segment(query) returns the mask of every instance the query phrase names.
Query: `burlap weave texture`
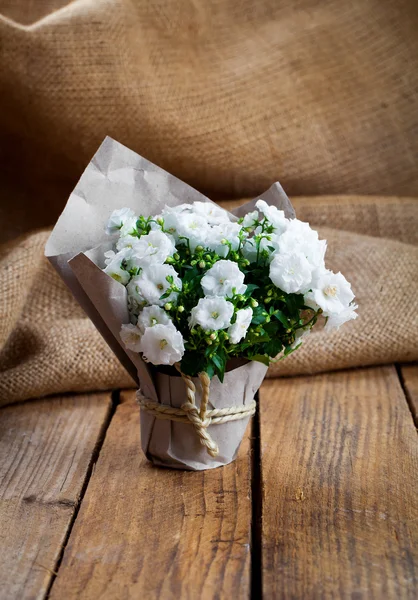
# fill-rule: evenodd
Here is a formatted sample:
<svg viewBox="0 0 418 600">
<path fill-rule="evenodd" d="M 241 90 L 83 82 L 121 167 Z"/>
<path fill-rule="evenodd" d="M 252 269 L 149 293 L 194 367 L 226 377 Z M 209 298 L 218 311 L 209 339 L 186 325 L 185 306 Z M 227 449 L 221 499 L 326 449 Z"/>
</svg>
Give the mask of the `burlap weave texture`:
<svg viewBox="0 0 418 600">
<path fill-rule="evenodd" d="M 55 223 L 77 178 L 107 134 L 215 199 L 257 195 L 278 179 L 289 195 L 349 194 L 418 195 L 418 110 L 417 106 L 418 74 L 418 3 L 414 0 L 293 0 L 185 0 L 181 1 L 109 0 L 0 0 L 0 127 L 3 175 L 0 186 L 15 196 L 4 214 L 9 226 L 2 236 Z M 17 191 L 14 179 L 18 166 L 22 173 Z"/>
</svg>

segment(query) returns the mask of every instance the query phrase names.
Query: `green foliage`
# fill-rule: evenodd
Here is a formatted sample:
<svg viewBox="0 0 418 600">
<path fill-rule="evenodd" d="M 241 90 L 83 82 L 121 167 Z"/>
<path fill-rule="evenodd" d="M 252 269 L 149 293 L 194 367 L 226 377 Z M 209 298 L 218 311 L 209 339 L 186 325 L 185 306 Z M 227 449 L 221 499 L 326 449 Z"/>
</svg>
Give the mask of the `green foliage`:
<svg viewBox="0 0 418 600">
<path fill-rule="evenodd" d="M 311 308 L 304 306 L 302 294 L 287 294 L 273 285 L 269 277 L 269 269 L 267 261 L 259 259 L 258 263 L 245 264 L 245 260 L 240 255 L 235 261 L 245 274 L 246 292 L 242 295 L 236 295 L 229 299 L 237 309 L 251 307 L 253 311 L 253 318 L 245 338 L 239 344 L 231 344 L 226 331 L 205 331 L 198 326 L 190 330 L 188 320 L 191 310 L 204 295 L 200 282 L 206 271 L 216 262 L 222 258 L 215 253 L 204 249 L 193 253 L 184 245 L 178 247 L 179 259 L 171 263 L 183 281 L 183 288 L 178 296 L 177 303 L 169 312 L 175 325 L 181 332 L 185 340 L 186 352 L 181 362 L 182 371 L 193 376 L 204 369 L 211 376 L 215 374 L 223 381 L 227 361 L 234 357 L 243 357 L 270 365 L 270 359 L 275 357 L 284 350 L 284 356 L 293 352 L 297 332 L 305 326 L 310 328 L 316 320 L 317 315 Z M 233 253 L 229 252 L 227 259 L 234 260 Z M 168 297 L 172 290 L 170 288 L 164 296 Z M 203 269 L 198 266 L 202 262 L 206 263 Z M 177 307 L 183 307 L 182 313 Z"/>
<path fill-rule="evenodd" d="M 181 370 L 192 377 L 205 370 L 210 377 L 217 375 L 223 381 L 226 365 L 229 359 L 236 357 L 246 358 L 269 365 L 270 360 L 282 352 L 284 357 L 299 347 L 297 335 L 304 329 L 309 329 L 315 324 L 319 313 L 304 305 L 304 298 L 302 294 L 287 294 L 273 284 L 269 276 L 269 253 L 260 249 L 260 244 L 273 230 L 265 218 L 260 224 L 261 233 L 253 236 L 257 254 L 256 260 L 250 263 L 239 250 L 233 250 L 228 242 L 229 251 L 226 257 L 222 257 L 210 250 L 199 246 L 192 253 L 188 239 L 182 238 L 177 245 L 175 255 L 167 259 L 166 263 L 172 265 L 182 281 L 182 289 L 178 290 L 174 285 L 172 277 L 166 277 L 170 286 L 160 299 L 167 299 L 173 291 L 178 293 L 176 302 L 170 302 L 164 306 L 178 330 L 182 333 L 186 350 L 181 362 Z M 224 258 L 236 262 L 239 268 L 244 274 L 247 287 L 245 293 L 228 298 L 235 308 L 232 324 L 235 320 L 237 310 L 250 307 L 254 313 L 246 336 L 240 343 L 232 344 L 226 330 L 206 331 L 199 326 L 190 328 L 189 319 L 192 308 L 198 304 L 199 299 L 205 296 L 200 282 L 204 275 L 215 263 Z M 150 231 L 152 218 L 138 217 L 136 236 L 140 236 Z M 247 231 L 243 229 L 242 243 Z M 163 222 L 158 224 L 164 232 Z"/>
</svg>

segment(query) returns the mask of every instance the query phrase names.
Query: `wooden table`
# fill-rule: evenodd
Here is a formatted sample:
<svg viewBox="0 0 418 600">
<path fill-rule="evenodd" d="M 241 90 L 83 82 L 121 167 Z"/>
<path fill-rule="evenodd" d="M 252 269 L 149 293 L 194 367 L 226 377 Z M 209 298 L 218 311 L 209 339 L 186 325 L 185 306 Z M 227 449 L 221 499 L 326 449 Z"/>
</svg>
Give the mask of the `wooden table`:
<svg viewBox="0 0 418 600">
<path fill-rule="evenodd" d="M 10 406 L 0 411 L 0 600 L 50 597 L 55 600 L 88 599 L 160 599 L 331 598 L 416 598 L 418 507 L 417 464 L 418 446 L 414 422 L 418 407 L 418 365 L 398 368 L 390 366 L 287 379 L 266 380 L 260 392 L 259 413 L 248 430 L 236 462 L 219 470 L 193 473 L 154 468 L 140 452 L 138 413 L 133 392 L 69 395 Z"/>
</svg>

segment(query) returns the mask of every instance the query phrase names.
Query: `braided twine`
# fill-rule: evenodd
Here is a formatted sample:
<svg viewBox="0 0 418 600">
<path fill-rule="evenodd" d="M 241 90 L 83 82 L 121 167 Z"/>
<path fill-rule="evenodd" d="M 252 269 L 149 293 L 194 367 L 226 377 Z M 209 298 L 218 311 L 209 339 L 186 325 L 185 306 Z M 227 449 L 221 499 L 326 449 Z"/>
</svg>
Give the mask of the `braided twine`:
<svg viewBox="0 0 418 600">
<path fill-rule="evenodd" d="M 243 406 L 235 406 L 219 409 L 207 410 L 209 398 L 210 388 L 210 379 L 206 372 L 199 373 L 198 375 L 202 390 L 202 396 L 200 410 L 197 406 L 195 397 L 196 387 L 191 377 L 182 373 L 178 364 L 174 365 L 179 372 L 186 386 L 187 397 L 187 401 L 182 404 L 180 408 L 176 408 L 153 401 L 145 397 L 139 389 L 136 395 L 138 403 L 142 410 L 146 411 L 157 419 L 174 421 L 193 425 L 202 445 L 206 447 L 207 451 L 212 457 L 216 457 L 219 453 L 219 448 L 207 431 L 208 425 L 215 425 L 242 419 L 255 414 L 256 402 L 252 401 L 249 405 Z"/>
</svg>

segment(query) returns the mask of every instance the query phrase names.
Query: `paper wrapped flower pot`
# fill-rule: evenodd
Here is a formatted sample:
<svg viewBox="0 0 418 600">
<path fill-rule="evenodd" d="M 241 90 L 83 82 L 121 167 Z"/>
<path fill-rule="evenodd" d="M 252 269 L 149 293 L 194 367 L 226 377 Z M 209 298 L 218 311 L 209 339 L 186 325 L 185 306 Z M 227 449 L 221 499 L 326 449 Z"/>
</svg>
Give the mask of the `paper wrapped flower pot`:
<svg viewBox="0 0 418 600">
<path fill-rule="evenodd" d="M 190 378 L 191 390 L 186 385 L 181 376 L 172 376 L 162 373 L 156 374 L 156 385 L 160 406 L 175 409 L 167 413 L 160 412 L 156 418 L 151 402 L 151 409 L 147 409 L 147 401 L 141 393 L 136 394 L 143 403 L 141 407 L 141 436 L 143 451 L 150 460 L 158 465 L 186 469 L 198 470 L 218 467 L 229 463 L 235 459 L 249 420 L 256 410 L 254 397 L 265 375 L 267 367 L 261 363 L 250 362 L 225 373 L 223 384 L 217 377 L 212 378 L 206 414 L 200 419 L 200 409 L 202 405 L 202 383 L 199 378 Z M 187 395 L 190 390 L 194 394 L 197 417 L 196 421 L 190 419 L 190 413 L 181 408 L 188 402 Z M 209 420 L 210 424 L 206 427 L 205 420 Z M 165 413 L 168 419 L 161 418 Z"/>
<path fill-rule="evenodd" d="M 286 354 L 293 350 L 321 314 L 339 323 L 355 317 L 351 289 L 341 274 L 334 275 L 324 267 L 325 244 L 307 225 L 296 220 L 291 204 L 280 185 L 276 183 L 264 194 L 230 214 L 218 207 L 197 191 L 112 139 L 106 138 L 80 179 L 48 240 L 45 253 L 120 361 L 138 383 L 138 403 L 141 408 L 141 437 L 144 453 L 154 464 L 175 468 L 199 470 L 222 466 L 234 460 L 249 420 L 255 411 L 254 395 L 261 384 L 271 357 L 282 351 Z"/>
</svg>

